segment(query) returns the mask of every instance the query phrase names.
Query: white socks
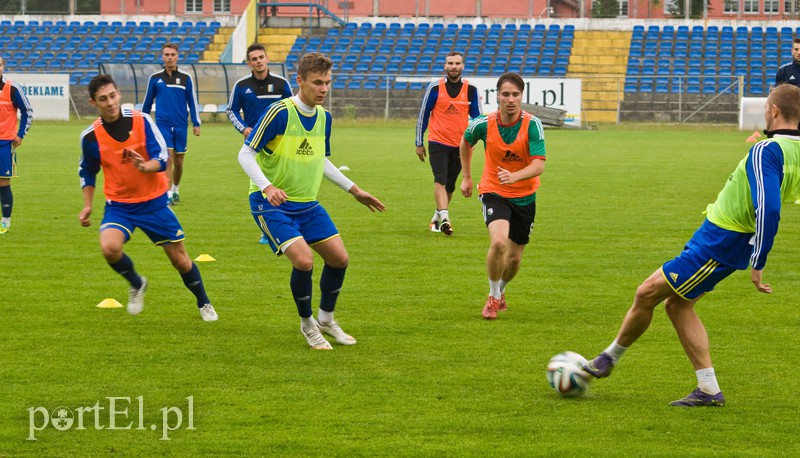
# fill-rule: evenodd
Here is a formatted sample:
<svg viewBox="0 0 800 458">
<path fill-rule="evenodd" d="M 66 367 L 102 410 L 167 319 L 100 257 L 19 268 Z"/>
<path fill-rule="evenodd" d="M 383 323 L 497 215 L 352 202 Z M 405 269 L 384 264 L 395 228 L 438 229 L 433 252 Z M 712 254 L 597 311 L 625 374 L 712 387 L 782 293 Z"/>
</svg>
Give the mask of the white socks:
<svg viewBox="0 0 800 458">
<path fill-rule="evenodd" d="M 5 223 L 7 227 L 10 227 L 10 217 L 2 217 L 2 219 L 0 219 L 0 222 Z"/>
<path fill-rule="evenodd" d="M 700 390 L 707 394 L 714 395 L 718 394 L 721 391 L 718 384 L 713 367 L 701 369 L 696 371 L 696 374 Z"/>
<path fill-rule="evenodd" d="M 324 325 L 328 325 L 334 321 L 334 312 L 328 312 L 320 309 L 318 312 L 318 321 L 319 323 Z"/>
<path fill-rule="evenodd" d="M 311 317 L 305 318 L 301 317 L 301 328 L 304 330 L 311 330 L 316 327 L 316 322 L 313 317 L 312 315 Z"/>
<path fill-rule="evenodd" d="M 623 347 L 618 344 L 616 338 L 611 344 L 604 352 L 610 356 L 615 364 L 627 349 L 627 347 Z"/>
<path fill-rule="evenodd" d="M 500 293 L 503 294 L 504 294 L 506 287 L 508 283 L 501 279 L 499 282 Z"/>
<path fill-rule="evenodd" d="M 179 191 L 179 185 L 173 185 L 171 191 L 173 193 L 178 193 Z"/>
<path fill-rule="evenodd" d="M 443 209 L 441 210 L 437 210 L 437 212 L 439 216 L 439 220 L 442 221 L 449 220 L 449 214 L 448 209 Z"/>
<path fill-rule="evenodd" d="M 500 284 L 503 280 L 493 280 L 489 279 L 490 293 L 491 296 L 496 299 L 500 299 L 501 297 L 502 292 L 501 291 Z"/>
</svg>

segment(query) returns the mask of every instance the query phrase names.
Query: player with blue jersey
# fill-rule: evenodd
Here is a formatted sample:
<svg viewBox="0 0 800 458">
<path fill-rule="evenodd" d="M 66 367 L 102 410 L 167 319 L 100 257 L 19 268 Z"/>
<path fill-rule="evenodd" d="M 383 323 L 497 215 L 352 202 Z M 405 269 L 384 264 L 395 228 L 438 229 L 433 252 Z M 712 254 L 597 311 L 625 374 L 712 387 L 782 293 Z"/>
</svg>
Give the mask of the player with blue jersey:
<svg viewBox="0 0 800 458">
<path fill-rule="evenodd" d="M 127 311 L 133 315 L 140 313 L 144 306 L 144 295 L 148 286 L 147 280 L 136 272 L 132 261 L 123 251 L 124 244 L 129 240 L 136 228 L 140 228 L 155 244 L 162 247 L 172 264 L 180 274 L 186 287 L 195 295 L 200 315 L 204 321 L 216 321 L 218 317 L 206 293 L 200 271 L 188 256 L 183 242 L 184 232 L 174 213 L 167 205 L 167 182 L 164 173 L 168 156 L 166 145 L 157 127 L 148 115 L 138 111 L 121 109 L 119 92 L 115 82 L 109 75 L 97 75 L 89 84 L 90 103 L 98 110 L 100 117 L 81 134 L 82 155 L 79 170 L 84 203 L 79 219 L 84 228 L 91 225 L 91 217 L 97 174 L 102 170 L 104 177 L 105 212 L 100 227 L 100 243 L 102 252 L 109 265 L 130 283 Z"/>
<path fill-rule="evenodd" d="M 269 61 L 264 46 L 259 43 L 254 43 L 247 48 L 247 62 L 252 70 L 251 75 L 242 78 L 235 83 L 231 93 L 227 110 L 228 117 L 233 125 L 246 139 L 269 105 L 275 102 L 292 96 L 291 88 L 288 81 L 280 76 L 269 73 Z M 267 237 L 262 235 L 259 244 L 269 244 Z"/>
<path fill-rule="evenodd" d="M 164 69 L 150 76 L 142 107 L 142 112 L 148 114 L 152 111 L 154 102 L 156 111 L 155 122 L 164 138 L 169 149 L 169 159 L 167 165 L 166 173 L 169 183 L 168 195 L 170 204 L 180 201 L 179 187 L 182 177 L 184 160 L 187 149 L 187 133 L 188 129 L 187 112 L 187 106 L 193 127 L 193 134 L 199 137 L 201 122 L 199 118 L 199 111 L 195 88 L 191 75 L 178 69 L 178 46 L 172 43 L 167 43 L 162 46 L 162 59 L 164 63 Z"/>
<path fill-rule="evenodd" d="M 334 319 L 334 310 L 349 261 L 347 252 L 336 228 L 326 211 L 316 199 L 323 176 L 353 196 L 372 211 L 386 209 L 380 201 L 345 177 L 327 158 L 330 152 L 331 115 L 321 105 L 330 88 L 332 61 L 320 53 L 308 53 L 299 60 L 296 80 L 299 87 L 298 95 L 273 103 L 264 114 L 246 140 L 238 155 L 240 164 L 250 179 L 250 208 L 256 223 L 268 238 L 270 246 L 276 255 L 286 255 L 293 267 L 290 284 L 295 304 L 301 319 L 301 330 L 311 348 L 317 350 L 331 350 L 331 345 L 321 334 L 326 333 L 343 345 L 353 345 L 357 340 L 344 332 Z M 321 297 L 317 321 L 313 316 L 311 301 L 313 258 L 312 247 L 325 261 L 320 280 Z"/>
<path fill-rule="evenodd" d="M 786 83 L 786 84 L 790 84 L 800 87 L 800 38 L 795 38 L 793 41 L 791 55 L 792 53 L 792 61 L 781 66 L 776 73 L 775 86 Z"/>
<path fill-rule="evenodd" d="M 269 71 L 269 61 L 264 46 L 259 43 L 254 43 L 247 48 L 247 65 L 253 70 L 251 74 L 240 79 L 234 83 L 226 112 L 233 126 L 247 138 L 255 125 L 269 105 L 279 100 L 293 96 L 289 82 L 284 78 Z"/>
<path fill-rule="evenodd" d="M 33 111 L 28 100 L 19 84 L 15 83 L 3 76 L 5 65 L 4 60 L 0 55 L 0 205 L 2 209 L 2 219 L 0 219 L 0 235 L 7 234 L 10 228 L 13 205 L 13 194 L 11 188 L 11 178 L 17 178 L 16 165 L 16 148 L 21 144 L 33 121 Z M 21 115 L 18 124 L 17 111 Z"/>
<path fill-rule="evenodd" d="M 654 309 L 661 301 L 696 372 L 698 388 L 682 399 L 672 402 L 671 406 L 724 406 L 725 399 L 719 387 L 711 360 L 707 333 L 694 308 L 695 304 L 718 283 L 737 270 L 751 269 L 751 281 L 758 292 L 771 293 L 772 289 L 763 279 L 763 270 L 778 230 L 782 202 L 791 201 L 800 194 L 800 133 L 797 126 L 800 121 L 800 87 L 784 84 L 772 89 L 765 104 L 765 117 L 768 139 L 757 143 L 735 169 L 714 203 L 707 206 L 705 220 L 679 256 L 666 263 L 639 286 L 633 302 L 614 341 L 606 350 L 585 366 L 585 370 L 596 377 L 607 377 L 625 350 L 645 332 L 651 322 Z"/>
</svg>

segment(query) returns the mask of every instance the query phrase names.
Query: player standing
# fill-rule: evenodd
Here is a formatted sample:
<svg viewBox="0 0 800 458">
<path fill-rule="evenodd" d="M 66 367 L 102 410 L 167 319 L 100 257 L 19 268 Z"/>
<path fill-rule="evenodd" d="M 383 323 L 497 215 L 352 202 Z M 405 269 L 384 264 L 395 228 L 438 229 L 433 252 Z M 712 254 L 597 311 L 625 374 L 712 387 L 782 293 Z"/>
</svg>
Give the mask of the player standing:
<svg viewBox="0 0 800 458">
<path fill-rule="evenodd" d="M 183 172 L 184 157 L 187 151 L 187 106 L 193 126 L 193 134 L 199 137 L 201 122 L 199 118 L 199 110 L 193 80 L 189 74 L 178 69 L 178 46 L 172 43 L 167 43 L 162 46 L 162 59 L 164 63 L 164 69 L 151 75 L 149 81 L 142 108 L 142 113 L 150 114 L 154 101 L 156 105 L 156 124 L 164 138 L 169 149 L 169 159 L 166 171 L 170 186 L 168 193 L 170 204 L 180 202 L 179 187 Z"/>
<path fill-rule="evenodd" d="M 471 197 L 473 186 L 471 169 L 472 147 L 481 139 L 485 145 L 485 165 L 478 189 L 483 209 L 484 220 L 490 235 L 490 247 L 487 254 L 487 267 L 489 283 L 489 295 L 481 316 L 492 321 L 497 317 L 497 312 L 507 310 L 504 293 L 507 285 L 516 275 L 520 266 L 523 252 L 532 232 L 536 210 L 536 193 L 546 160 L 543 128 L 539 119 L 521 110 L 521 104 L 524 82 L 521 76 L 515 73 L 504 73 L 497 81 L 498 111 L 477 118 L 472 121 L 464 134 L 460 144 L 461 160 L 464 172 L 461 187 L 462 194 L 466 197 Z"/>
<path fill-rule="evenodd" d="M 277 256 L 284 254 L 293 266 L 289 285 L 301 320 L 301 331 L 313 350 L 331 350 L 331 345 L 320 333 L 326 333 L 343 345 L 353 345 L 357 340 L 344 332 L 334 319 L 334 310 L 350 259 L 338 231 L 326 211 L 316 199 L 323 176 L 353 196 L 372 211 L 386 209 L 380 201 L 345 177 L 327 158 L 330 152 L 331 115 L 321 105 L 330 88 L 332 61 L 320 53 L 307 53 L 299 60 L 296 80 L 300 90 L 296 96 L 273 103 L 263 115 L 239 152 L 239 162 L 250 179 L 250 208 L 255 221 L 269 240 L 269 244 Z M 312 280 L 313 258 L 312 247 L 325 261 L 320 280 L 321 296 L 317 321 L 313 316 L 311 301 L 313 285 Z"/>
<path fill-rule="evenodd" d="M 122 251 L 125 244 L 138 226 L 156 245 L 161 246 L 172 264 L 180 274 L 186 287 L 195 295 L 200 315 L 204 321 L 216 321 L 218 317 L 207 295 L 199 269 L 188 256 L 183 242 L 185 235 L 177 218 L 167 204 L 167 181 L 164 175 L 168 154 L 164 140 L 149 115 L 137 111 L 121 109 L 119 89 L 110 75 L 97 75 L 89 84 L 90 103 L 101 116 L 81 134 L 82 156 L 79 169 L 84 203 L 79 219 L 84 228 L 90 226 L 96 176 L 102 169 L 104 176 L 105 211 L 100 227 L 100 244 L 103 255 L 110 266 L 130 283 L 127 311 L 133 315 L 140 313 L 144 306 L 144 296 L 148 286 L 147 280 L 136 272 L 132 260 Z"/>
<path fill-rule="evenodd" d="M 259 43 L 254 43 L 247 48 L 247 62 L 252 71 L 251 75 L 243 77 L 236 82 L 233 87 L 226 112 L 232 124 L 246 139 L 268 106 L 273 102 L 293 96 L 289 82 L 281 76 L 272 74 L 269 70 L 269 61 L 264 46 Z M 266 236 L 262 235 L 259 244 L 269 244 Z"/>
<path fill-rule="evenodd" d="M 428 149 L 430 164 L 434 177 L 434 193 L 436 209 L 430 224 L 430 231 L 453 235 L 453 230 L 448 209 L 461 168 L 459 153 L 460 140 L 471 118 L 475 118 L 481 115 L 480 102 L 476 86 L 461 78 L 464 67 L 463 57 L 461 53 L 454 51 L 445 56 L 445 77 L 429 85 L 423 98 L 416 126 L 416 153 L 421 161 L 425 161 L 426 152 L 423 142 L 424 134 L 430 122 L 430 131 L 428 137 Z"/>
<path fill-rule="evenodd" d="M 7 233 L 10 229 L 13 206 L 13 194 L 11 188 L 11 178 L 16 178 L 16 148 L 21 144 L 33 121 L 33 111 L 28 100 L 20 86 L 3 76 L 5 66 L 4 59 L 0 56 L 0 204 L 2 208 L 2 219 L 0 219 L 0 235 Z M 17 111 L 20 115 L 19 125 L 17 119 Z"/>
</svg>

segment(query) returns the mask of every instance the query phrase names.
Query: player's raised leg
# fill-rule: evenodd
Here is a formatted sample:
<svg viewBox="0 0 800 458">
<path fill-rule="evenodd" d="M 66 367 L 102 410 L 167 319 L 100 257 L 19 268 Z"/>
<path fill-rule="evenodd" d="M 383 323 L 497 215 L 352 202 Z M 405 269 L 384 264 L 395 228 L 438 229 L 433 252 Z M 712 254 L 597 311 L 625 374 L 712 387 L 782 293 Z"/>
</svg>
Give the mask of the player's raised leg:
<svg viewBox="0 0 800 458">
<path fill-rule="evenodd" d="M 100 244 L 102 253 L 110 267 L 126 279 L 130 283 L 129 296 L 127 306 L 128 313 L 135 315 L 141 312 L 144 306 L 144 298 L 147 287 L 147 280 L 136 272 L 131 258 L 126 255 L 123 250 L 123 246 L 130 234 L 129 229 L 121 225 L 105 224 L 101 230 L 100 235 Z"/>
<path fill-rule="evenodd" d="M 619 359 L 627 348 L 635 342 L 648 328 L 652 320 L 653 312 L 656 306 L 667 298 L 675 294 L 669 284 L 665 281 L 660 268 L 637 288 L 633 304 L 626 314 L 616 338 L 606 350 L 584 366 L 584 370 L 597 378 L 608 377 Z"/>
</svg>

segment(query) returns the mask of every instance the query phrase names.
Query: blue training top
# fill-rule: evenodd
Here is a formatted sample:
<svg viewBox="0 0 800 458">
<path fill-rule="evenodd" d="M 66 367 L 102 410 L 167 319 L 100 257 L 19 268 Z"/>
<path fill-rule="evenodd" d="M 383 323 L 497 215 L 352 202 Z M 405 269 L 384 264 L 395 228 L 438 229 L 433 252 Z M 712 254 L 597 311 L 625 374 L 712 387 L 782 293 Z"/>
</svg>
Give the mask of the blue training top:
<svg viewBox="0 0 800 458">
<path fill-rule="evenodd" d="M 193 126 L 197 127 L 201 124 L 198 113 L 198 104 L 191 75 L 176 69 L 171 75 L 164 69 L 151 75 L 149 81 L 142 108 L 143 113 L 150 114 L 154 100 L 156 104 L 156 112 L 155 121 L 160 124 L 165 124 L 175 127 L 188 128 L 187 113 L 188 106 Z"/>
</svg>

